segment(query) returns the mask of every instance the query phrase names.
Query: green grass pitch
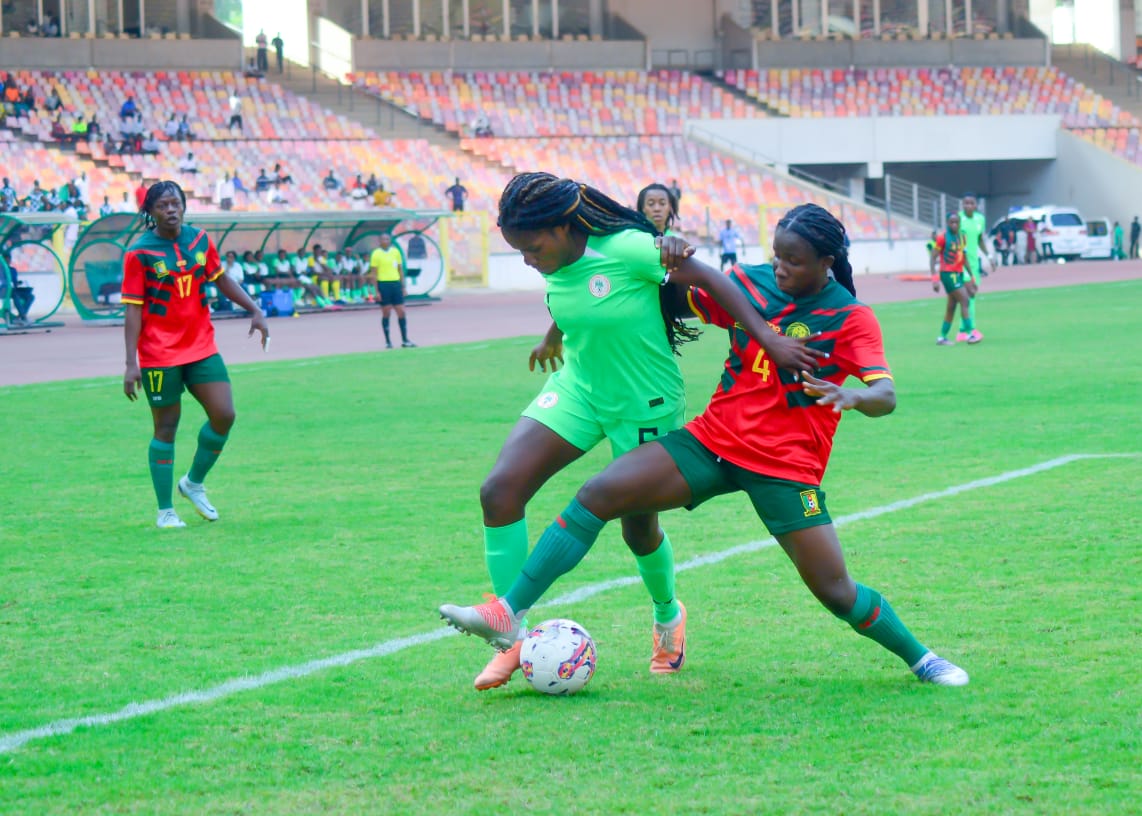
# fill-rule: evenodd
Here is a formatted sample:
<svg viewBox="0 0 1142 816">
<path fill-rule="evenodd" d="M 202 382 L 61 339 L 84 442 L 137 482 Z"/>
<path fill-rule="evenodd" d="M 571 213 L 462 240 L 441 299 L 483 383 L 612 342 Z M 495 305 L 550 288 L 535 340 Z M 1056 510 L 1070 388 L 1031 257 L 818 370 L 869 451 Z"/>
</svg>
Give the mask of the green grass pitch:
<svg viewBox="0 0 1142 816">
<path fill-rule="evenodd" d="M 478 695 L 470 682 L 491 652 L 479 641 L 450 635 L 434 612 L 439 602 L 475 602 L 486 589 L 477 489 L 515 417 L 543 381 L 525 370 L 531 338 L 232 368 L 239 420 L 208 486 L 223 520 L 207 525 L 176 497 L 189 530 L 158 531 L 145 463 L 149 424 L 144 405 L 127 403 L 115 378 L 0 388 L 6 425 L 0 541 L 0 813 L 9 814 L 684 814 L 1121 814 L 1136 812 L 1140 782 L 1139 535 L 1142 457 L 1088 457 L 954 494 L 939 492 L 1075 454 L 1138 454 L 1142 393 L 1142 281 L 984 295 L 979 308 L 983 345 L 936 348 L 939 299 L 877 306 L 897 384 L 899 409 L 886 419 L 845 416 L 824 486 L 837 519 L 935 493 L 924 502 L 844 524 L 839 531 L 853 576 L 883 592 L 923 642 L 969 669 L 973 683 L 962 690 L 921 686 L 895 657 L 854 633 L 815 604 L 778 548 L 762 546 L 679 572 L 679 594 L 690 610 L 688 664 L 677 677 L 649 675 L 650 609 L 637 581 L 531 615 L 576 618 L 594 634 L 600 654 L 597 674 L 583 693 L 567 699 L 541 697 L 519 681 Z M 740 495 L 664 516 L 680 564 L 767 536 Z M 637 573 L 613 524 L 578 570 L 557 583 L 548 598 Z M 683 356 L 691 413 L 703 406 L 720 373 L 725 338 L 712 330 Z M 597 450 L 553 480 L 529 508 L 532 540 L 606 457 Z M 188 398 L 176 453 L 178 474 L 189 464 L 202 411 Z"/>
</svg>

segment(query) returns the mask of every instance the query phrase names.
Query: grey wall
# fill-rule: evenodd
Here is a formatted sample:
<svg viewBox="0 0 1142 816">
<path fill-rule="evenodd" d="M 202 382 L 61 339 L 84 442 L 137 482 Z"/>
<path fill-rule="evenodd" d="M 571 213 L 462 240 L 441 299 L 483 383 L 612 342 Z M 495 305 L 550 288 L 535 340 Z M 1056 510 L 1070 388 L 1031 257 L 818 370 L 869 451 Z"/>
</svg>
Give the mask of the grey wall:
<svg viewBox="0 0 1142 816">
<path fill-rule="evenodd" d="M 947 40 L 915 41 L 840 40 L 834 41 L 756 40 L 756 67 L 885 67 L 955 65 L 966 66 L 1043 65 L 1049 64 L 1049 52 L 1046 41 L 1039 39 L 987 40 Z"/>
<path fill-rule="evenodd" d="M 1075 206 L 1086 217 L 1105 216 L 1126 224 L 1136 215 L 1142 216 L 1142 166 L 1105 151 L 1065 131 L 1059 131 L 1058 136 L 1058 159 L 1037 190 L 1037 203 Z"/>
<path fill-rule="evenodd" d="M 353 44 L 353 70 L 422 69 L 475 69 L 517 69 L 522 70 L 616 68 L 641 69 L 646 67 L 647 54 L 645 44 L 638 41 L 559 41 L 492 43 L 457 40 L 449 42 L 408 42 L 377 39 L 354 39 Z"/>
<path fill-rule="evenodd" d="M 1061 117 L 1044 115 L 1002 116 L 863 117 L 696 120 L 686 123 L 687 132 L 702 140 L 709 133 L 719 142 L 724 141 L 745 146 L 768 162 L 779 165 L 885 164 L 890 163 L 1048 159 L 1056 156 L 1056 137 Z M 875 167 L 869 175 L 880 175 Z"/>
<path fill-rule="evenodd" d="M 242 46 L 239 40 L 78 39 L 5 38 L 0 41 L 0 67 L 62 69 L 74 68 L 205 69 L 238 69 L 242 67 Z"/>
</svg>

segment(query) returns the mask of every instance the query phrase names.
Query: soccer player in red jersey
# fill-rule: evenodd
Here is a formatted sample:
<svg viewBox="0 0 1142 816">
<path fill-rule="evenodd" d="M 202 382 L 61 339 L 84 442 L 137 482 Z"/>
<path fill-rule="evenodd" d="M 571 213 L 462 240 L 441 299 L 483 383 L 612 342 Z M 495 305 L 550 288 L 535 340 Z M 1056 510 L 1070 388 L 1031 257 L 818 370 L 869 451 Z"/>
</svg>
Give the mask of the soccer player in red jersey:
<svg viewBox="0 0 1142 816">
<path fill-rule="evenodd" d="M 920 680 L 941 685 L 965 685 L 968 673 L 924 647 L 901 622 L 886 598 L 850 578 L 821 485 L 841 411 L 855 410 L 873 418 L 893 412 L 897 400 L 878 324 L 871 310 L 856 300 L 843 225 L 823 208 L 806 203 L 784 215 L 775 232 L 773 265 L 734 267 L 731 278 L 775 331 L 789 337 L 808 337 L 828 355 L 814 372 L 801 371 L 800 378 L 776 367 L 766 353 L 706 292 L 691 287 L 688 297 L 691 310 L 704 321 L 729 329 L 731 347 L 719 386 L 703 413 L 681 428 L 630 450 L 587 483 L 541 538 L 505 596 L 475 607 L 442 606 L 439 613 L 451 624 L 502 649 L 523 615 L 559 577 L 583 559 L 607 521 L 635 514 L 695 507 L 716 495 L 745 491 L 763 523 L 788 555 L 811 592 L 830 611 L 858 632 L 900 656 Z M 849 375 L 860 379 L 866 387 L 853 389 L 843 385 Z"/>
<path fill-rule="evenodd" d="M 961 335 L 970 345 L 982 341 L 982 334 L 975 330 L 970 306 L 977 287 L 972 275 L 968 271 L 965 250 L 965 238 L 961 230 L 960 216 L 955 212 L 947 216 L 947 229 L 941 234 L 937 235 L 932 243 L 930 262 L 933 290 L 939 291 L 941 283 L 947 295 L 944 320 L 936 343 L 941 346 L 954 345 L 956 341 L 948 338 L 957 305 L 961 312 Z"/>
<path fill-rule="evenodd" d="M 148 230 L 130 246 L 124 257 L 122 301 L 126 306 L 125 323 L 126 367 L 123 386 L 127 399 L 134 401 L 141 386 L 151 407 L 154 431 L 148 454 L 151 476 L 159 508 L 157 526 L 161 528 L 186 527 L 173 508 L 174 442 L 181 411 L 181 395 L 185 387 L 202 406 L 208 418 L 198 434 L 198 446 L 189 472 L 178 481 L 178 490 L 206 520 L 215 521 L 219 515 L 207 498 L 202 482 L 221 452 L 235 419 L 231 388 L 224 363 L 217 350 L 205 290 L 207 282 L 252 315 L 249 335 L 260 331 L 263 349 L 268 348 L 269 332 L 265 317 L 239 283 L 223 274 L 218 251 L 206 231 L 183 224 L 187 199 L 181 188 L 172 181 L 160 181 L 148 189 L 140 210 Z"/>
</svg>

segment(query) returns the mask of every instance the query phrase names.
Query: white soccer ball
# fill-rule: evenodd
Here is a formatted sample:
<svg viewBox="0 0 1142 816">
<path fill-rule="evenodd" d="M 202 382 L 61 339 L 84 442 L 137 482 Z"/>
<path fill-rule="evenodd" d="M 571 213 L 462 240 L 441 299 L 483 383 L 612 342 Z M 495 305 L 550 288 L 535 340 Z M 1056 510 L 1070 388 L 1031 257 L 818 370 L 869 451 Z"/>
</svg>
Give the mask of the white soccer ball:
<svg viewBox="0 0 1142 816">
<path fill-rule="evenodd" d="M 585 686 L 594 674 L 597 656 L 596 647 L 590 635 L 580 624 L 568 619 L 553 619 L 542 622 L 529 631 L 522 642 L 520 657 L 523 675 L 535 690 L 545 694 L 558 695 L 568 695 L 576 693 Z"/>
</svg>

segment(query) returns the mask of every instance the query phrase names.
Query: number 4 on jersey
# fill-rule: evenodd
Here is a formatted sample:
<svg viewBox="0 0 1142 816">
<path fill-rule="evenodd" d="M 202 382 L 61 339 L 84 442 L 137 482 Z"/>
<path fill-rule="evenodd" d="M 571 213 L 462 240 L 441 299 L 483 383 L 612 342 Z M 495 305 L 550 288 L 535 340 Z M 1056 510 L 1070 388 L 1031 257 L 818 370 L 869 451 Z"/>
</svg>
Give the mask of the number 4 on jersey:
<svg viewBox="0 0 1142 816">
<path fill-rule="evenodd" d="M 752 367 L 752 371 L 761 375 L 764 382 L 768 382 L 771 372 L 770 363 L 763 348 L 758 353 Z"/>
</svg>

